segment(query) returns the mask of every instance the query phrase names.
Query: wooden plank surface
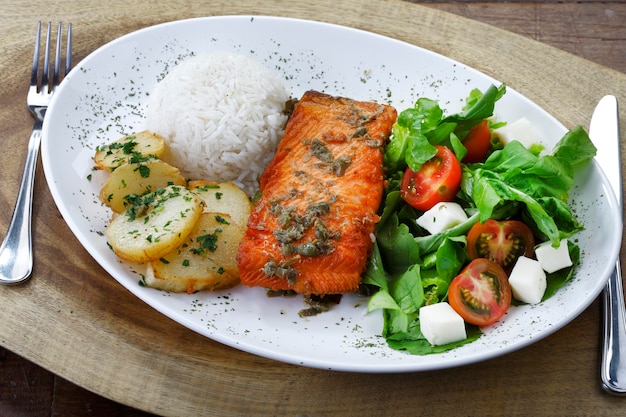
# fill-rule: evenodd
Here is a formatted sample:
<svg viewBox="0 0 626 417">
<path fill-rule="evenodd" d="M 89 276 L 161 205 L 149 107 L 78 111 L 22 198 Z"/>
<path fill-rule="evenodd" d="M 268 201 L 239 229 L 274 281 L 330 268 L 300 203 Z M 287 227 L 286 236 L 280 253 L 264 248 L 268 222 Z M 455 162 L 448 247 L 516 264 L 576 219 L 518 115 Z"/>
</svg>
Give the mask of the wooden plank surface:
<svg viewBox="0 0 626 417">
<path fill-rule="evenodd" d="M 440 2 L 436 1 L 425 3 L 411 0 L 411 2 L 423 4 L 433 8 L 473 19 L 547 44 L 622 72 L 626 72 L 626 5 L 624 1 L 555 1 L 521 2 L 470 1 Z"/>
<path fill-rule="evenodd" d="M 228 387 L 249 383 L 252 399 L 248 415 L 352 415 L 366 415 L 368 400 L 359 409 L 358 402 L 339 397 L 331 381 L 340 381 L 346 393 L 369 399 L 392 414 L 413 408 L 417 415 L 617 415 L 624 410 L 623 400 L 602 394 L 598 384 L 599 308 L 598 300 L 564 330 L 521 351 L 482 364 L 417 375 L 357 375 L 293 369 L 218 345 L 171 323 L 150 322 L 152 311 L 112 282 L 93 280 L 104 272 L 76 243 L 65 249 L 57 249 L 58 242 L 76 242 L 55 209 L 42 174 L 36 182 L 35 229 L 38 253 L 59 258 L 39 261 L 37 283 L 0 291 L 14 291 L 39 303 L 55 302 L 55 316 L 26 315 L 25 329 L 36 328 L 41 332 L 55 332 L 57 323 L 79 322 L 67 349 L 76 349 L 78 359 L 87 353 L 111 355 L 101 360 L 120 365 L 111 369 L 84 369 L 85 376 L 66 373 L 98 394 L 74 384 L 44 368 L 67 370 L 81 366 L 67 354 L 56 364 L 45 353 L 47 349 L 61 349 L 62 342 L 49 335 L 50 345 L 26 332 L 17 354 L 0 347 L 0 416 L 150 416 L 121 402 L 168 415 L 187 415 L 174 413 L 165 401 L 156 405 L 147 404 L 134 393 L 122 393 L 107 385 L 116 376 L 122 380 L 143 367 L 156 367 L 162 371 L 162 386 L 187 376 L 190 384 L 202 382 L 189 366 L 194 361 L 181 352 L 181 343 L 213 349 L 215 357 L 226 358 L 215 372 L 220 372 L 224 398 L 234 402 L 246 400 L 234 397 L 243 387 Z M 476 1 L 418 2 L 429 9 L 401 7 L 394 2 L 348 2 L 336 17 L 327 10 L 329 2 L 294 3 L 251 2 L 238 8 L 226 2 L 173 1 L 146 8 L 146 2 L 113 2 L 115 9 L 107 9 L 95 1 L 40 2 L 40 8 L 21 0 L 5 5 L 0 20 L 0 41 L 2 80 L 0 106 L 2 142 L 6 154 L 0 176 L 1 226 L 6 227 L 19 181 L 26 140 L 32 121 L 23 104 L 30 55 L 30 36 L 36 19 L 72 19 L 75 25 L 76 61 L 116 36 L 159 22 L 241 9 L 250 14 L 271 11 L 336 22 L 372 30 L 409 41 L 419 39 L 434 50 L 464 61 L 498 78 L 517 82 L 514 86 L 550 110 L 565 115 L 564 124 L 586 123 L 596 96 L 610 92 L 606 82 L 598 83 L 608 91 L 589 92 L 584 86 L 579 87 L 582 103 L 565 113 L 559 106 L 559 97 L 546 97 L 538 86 L 528 85 L 502 62 L 471 62 L 462 39 L 464 31 L 454 26 L 465 24 L 451 16 L 427 13 L 433 9 L 487 23 L 626 73 L 626 2 L 573 1 L 557 2 L 484 2 Z M 519 45 L 500 32 L 485 31 L 484 40 L 480 35 L 481 27 L 467 25 L 467 36 L 475 42 L 476 57 L 499 58 L 481 48 L 502 47 L 502 59 L 513 56 L 520 62 L 519 53 L 507 50 L 507 45 Z M 131 344 L 155 351 L 169 348 L 180 356 L 181 370 L 149 362 L 124 364 L 125 350 Z M 73 302 L 54 292 L 60 286 L 68 296 L 79 296 L 92 303 L 95 321 L 86 327 L 76 312 L 65 308 Z M 285 390 L 281 404 L 263 404 L 264 391 L 254 384 L 257 374 L 269 381 L 287 377 L 278 388 Z M 121 335 L 119 353 L 89 345 L 91 331 Z M 552 59 L 561 55 L 549 50 L 544 62 L 535 55 L 528 57 L 537 72 L 553 75 L 562 68 Z M 401 28 L 370 23 L 371 14 L 387 17 L 402 13 Z M 307 390 L 297 372 L 307 376 L 314 398 L 295 399 L 292 394 Z M 233 406 L 226 410 L 207 410 L 206 415 L 235 415 L 235 411 L 247 408 Z M 585 83 L 592 76 L 587 65 L 579 64 L 584 71 L 576 82 Z M 450 36 L 432 35 L 435 18 L 443 31 L 449 30 Z M 160 389 L 146 385 L 138 388 L 148 398 Z M 399 398 L 390 391 L 415 392 L 415 399 Z M 314 401 L 327 404 L 324 413 L 315 414 Z M 132 324 L 123 320 L 130 307 L 136 319 Z M 161 344 L 154 342 L 162 332 L 171 332 Z M 352 404 L 354 413 L 347 413 L 342 403 Z M 423 38 L 416 34 L 421 24 L 426 29 Z M 600 71 L 600 76 L 612 79 L 611 72 Z M 169 402 L 185 404 L 185 399 L 173 398 Z M 12 60 L 21 65 L 11 74 Z M 112 293 L 112 299 L 102 299 L 102 294 Z M 28 36 L 29 42 L 22 42 L 18 37 Z M 538 77 L 528 77 L 529 82 L 537 82 Z M 229 372 L 240 379 L 228 379 Z M 0 339 L 0 345 L 7 345 L 9 341 Z M 444 393 L 452 388 L 453 397 Z M 37 15 L 34 10 L 47 11 Z M 4 305 L 5 310 L 16 306 Z"/>
</svg>

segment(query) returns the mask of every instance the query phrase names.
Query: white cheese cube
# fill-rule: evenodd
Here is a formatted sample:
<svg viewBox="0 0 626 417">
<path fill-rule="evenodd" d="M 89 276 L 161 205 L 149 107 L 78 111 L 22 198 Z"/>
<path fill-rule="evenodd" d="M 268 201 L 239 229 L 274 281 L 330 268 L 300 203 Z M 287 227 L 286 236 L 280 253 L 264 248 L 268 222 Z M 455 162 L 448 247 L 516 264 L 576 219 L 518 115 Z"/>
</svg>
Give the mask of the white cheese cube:
<svg viewBox="0 0 626 417">
<path fill-rule="evenodd" d="M 567 267 L 572 266 L 573 263 L 570 257 L 568 248 L 567 239 L 562 239 L 558 248 L 553 247 L 550 241 L 544 242 L 535 247 L 535 255 L 542 267 L 547 273 L 551 273 Z"/>
<path fill-rule="evenodd" d="M 446 344 L 466 339 L 466 333 L 465 324 L 461 316 L 446 302 L 443 302 L 421 307 L 419 311 L 419 316 L 421 332 L 428 341 L 433 346 Z"/>
<path fill-rule="evenodd" d="M 533 259 L 521 255 L 518 259 L 509 276 L 509 283 L 514 297 L 519 301 L 530 304 L 535 304 L 540 302 L 545 292 L 547 285 L 546 275 L 539 262 Z"/>
<path fill-rule="evenodd" d="M 453 227 L 467 220 L 468 219 L 467 215 L 463 209 L 459 204 L 452 202 L 442 202 L 436 204 L 416 220 L 417 224 L 428 231 L 431 234 L 436 234 Z"/>
<path fill-rule="evenodd" d="M 504 126 L 496 129 L 493 132 L 494 137 L 498 138 L 502 143 L 504 145 L 516 140 L 523 144 L 527 148 L 534 144 L 540 143 L 540 137 L 538 132 L 528 119 L 523 117 L 512 123 L 508 123 Z"/>
</svg>

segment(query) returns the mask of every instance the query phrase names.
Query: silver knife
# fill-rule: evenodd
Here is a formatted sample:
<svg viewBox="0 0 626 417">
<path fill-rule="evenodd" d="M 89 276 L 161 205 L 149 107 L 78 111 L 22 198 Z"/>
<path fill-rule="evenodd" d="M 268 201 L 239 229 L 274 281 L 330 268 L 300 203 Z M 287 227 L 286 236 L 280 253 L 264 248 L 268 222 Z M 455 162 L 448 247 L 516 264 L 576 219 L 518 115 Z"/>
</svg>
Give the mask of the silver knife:
<svg viewBox="0 0 626 417">
<path fill-rule="evenodd" d="M 609 393 L 621 395 L 626 394 L 626 313 L 620 263 L 618 259 L 614 270 L 610 276 L 603 294 L 603 336 L 602 349 L 601 380 L 603 389 Z M 616 196 L 621 214 L 622 210 L 622 185 L 618 103 L 616 97 L 608 95 L 600 100 L 592 116 L 589 131 L 589 135 L 597 149 L 596 159 L 607 176 Z"/>
</svg>

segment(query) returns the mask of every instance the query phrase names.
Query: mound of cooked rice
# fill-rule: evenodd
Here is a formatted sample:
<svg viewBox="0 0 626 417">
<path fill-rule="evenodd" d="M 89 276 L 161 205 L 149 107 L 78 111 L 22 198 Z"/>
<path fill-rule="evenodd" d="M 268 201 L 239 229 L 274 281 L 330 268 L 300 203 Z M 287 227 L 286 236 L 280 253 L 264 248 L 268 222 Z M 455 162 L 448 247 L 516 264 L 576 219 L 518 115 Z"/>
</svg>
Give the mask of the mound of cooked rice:
<svg viewBox="0 0 626 417">
<path fill-rule="evenodd" d="M 168 153 L 162 158 L 180 169 L 187 178 L 221 182 L 233 181 L 252 197 L 258 188 L 258 178 L 271 159 L 282 134 L 287 119 L 284 110 L 289 94 L 279 77 L 255 60 L 244 55 L 222 52 L 195 56 L 179 64 L 159 83 L 151 94 L 146 111 L 146 128 L 163 136 L 168 144 Z"/>
</svg>

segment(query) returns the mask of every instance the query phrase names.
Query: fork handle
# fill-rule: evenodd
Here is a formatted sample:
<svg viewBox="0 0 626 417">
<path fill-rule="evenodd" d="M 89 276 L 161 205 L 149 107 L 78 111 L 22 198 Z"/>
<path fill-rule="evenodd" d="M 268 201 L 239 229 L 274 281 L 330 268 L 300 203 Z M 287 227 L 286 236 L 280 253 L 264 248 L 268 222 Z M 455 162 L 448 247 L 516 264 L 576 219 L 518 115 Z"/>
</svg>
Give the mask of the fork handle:
<svg viewBox="0 0 626 417">
<path fill-rule="evenodd" d="M 30 277 L 33 266 L 33 258 L 31 229 L 33 190 L 36 167 L 41 138 L 44 108 L 38 110 L 43 114 L 37 114 L 32 132 L 29 140 L 25 166 L 13 214 L 5 237 L 0 247 L 0 284 L 16 284 L 24 281 Z"/>
<path fill-rule="evenodd" d="M 620 262 L 618 261 L 613 272 L 609 278 L 607 285 L 604 291 L 604 326 L 601 375 L 603 389 L 608 392 L 614 394 L 622 395 L 626 394 L 626 356 L 621 356 L 619 352 L 626 353 L 626 314 L 622 280 Z"/>
</svg>

